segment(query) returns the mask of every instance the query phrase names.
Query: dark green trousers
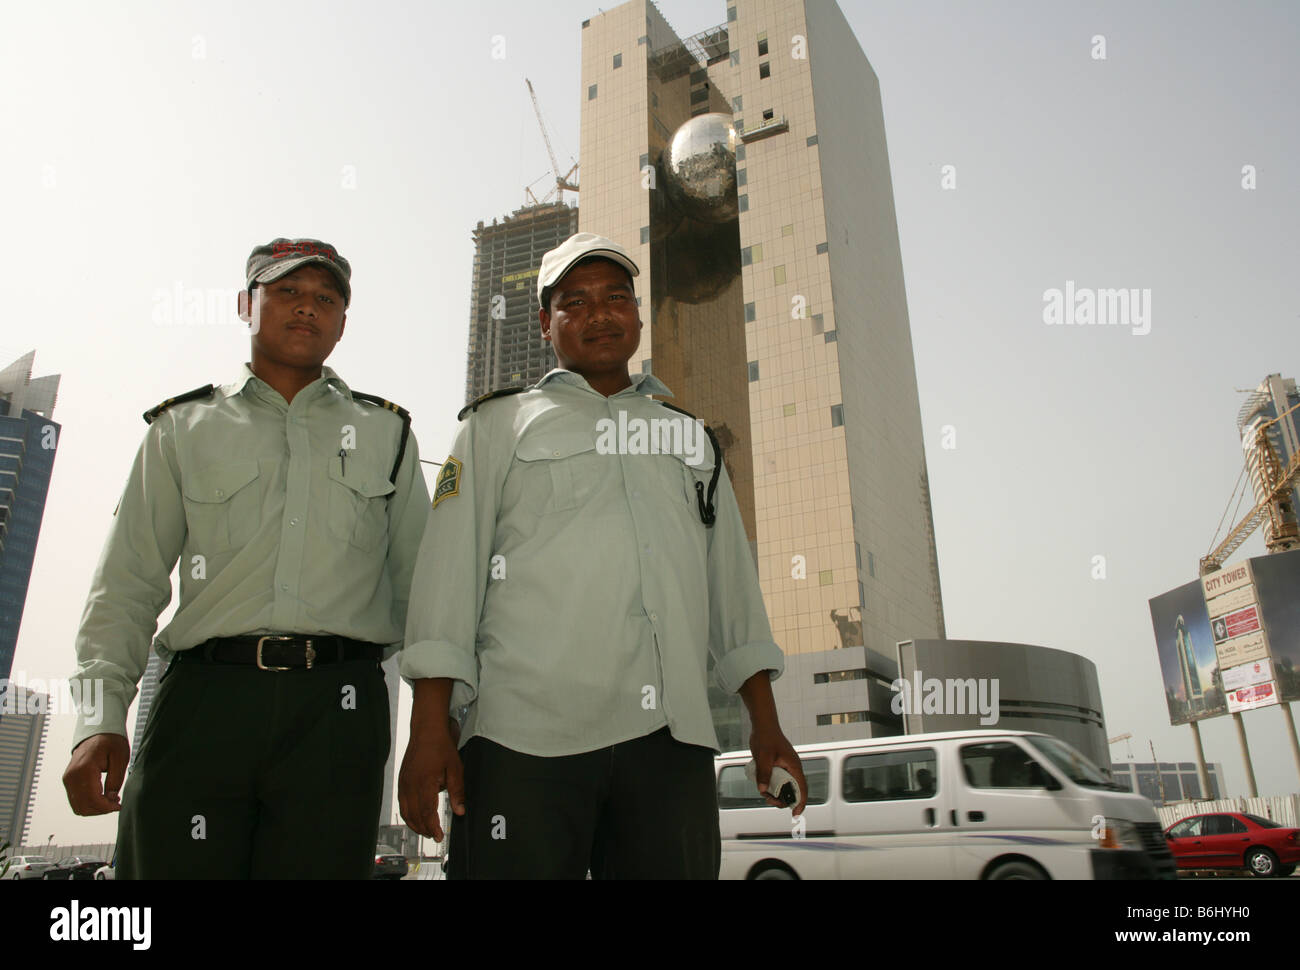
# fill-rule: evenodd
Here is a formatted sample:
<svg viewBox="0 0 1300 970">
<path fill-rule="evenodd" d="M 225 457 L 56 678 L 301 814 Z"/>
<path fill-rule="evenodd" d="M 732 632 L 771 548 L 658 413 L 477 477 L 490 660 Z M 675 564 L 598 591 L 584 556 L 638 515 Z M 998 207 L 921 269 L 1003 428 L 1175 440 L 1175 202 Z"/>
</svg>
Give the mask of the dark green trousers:
<svg viewBox="0 0 1300 970">
<path fill-rule="evenodd" d="M 264 671 L 251 666 L 209 664 L 179 654 L 160 681 L 133 769 L 125 782 L 118 832 L 117 879 L 366 879 L 373 870 L 384 770 L 390 744 L 388 695 L 383 671 L 373 660 L 323 665 L 310 670 Z"/>
</svg>

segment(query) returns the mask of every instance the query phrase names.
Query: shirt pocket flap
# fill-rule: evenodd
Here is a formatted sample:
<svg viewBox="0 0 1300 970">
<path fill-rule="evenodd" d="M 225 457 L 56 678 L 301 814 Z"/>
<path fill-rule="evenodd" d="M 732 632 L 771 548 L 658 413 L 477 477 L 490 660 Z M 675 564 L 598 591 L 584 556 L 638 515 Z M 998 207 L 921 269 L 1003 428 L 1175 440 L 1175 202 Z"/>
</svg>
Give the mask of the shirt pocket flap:
<svg viewBox="0 0 1300 970">
<path fill-rule="evenodd" d="M 520 443 L 516 448 L 516 457 L 522 461 L 555 460 L 569 458 L 582 453 L 595 451 L 595 440 L 594 433 L 576 432 L 549 433 L 531 436 Z"/>
<path fill-rule="evenodd" d="M 256 479 L 259 474 L 259 466 L 256 459 L 210 466 L 185 476 L 182 485 L 183 495 L 192 501 L 203 503 L 224 503 L 240 490 Z"/>
<path fill-rule="evenodd" d="M 387 479 L 376 477 L 363 471 L 357 471 L 346 475 L 335 462 L 330 464 L 329 477 L 367 499 L 380 497 L 388 495 L 395 491 L 395 485 Z"/>
</svg>

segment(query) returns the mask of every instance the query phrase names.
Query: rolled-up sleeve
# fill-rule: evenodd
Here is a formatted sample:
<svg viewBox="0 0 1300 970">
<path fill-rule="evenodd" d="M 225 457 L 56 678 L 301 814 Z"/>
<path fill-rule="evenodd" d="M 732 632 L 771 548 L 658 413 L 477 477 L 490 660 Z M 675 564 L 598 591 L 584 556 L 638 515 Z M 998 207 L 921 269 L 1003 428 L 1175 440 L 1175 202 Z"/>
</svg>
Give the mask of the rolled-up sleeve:
<svg viewBox="0 0 1300 970">
<path fill-rule="evenodd" d="M 429 497 L 423 474 L 420 469 L 418 444 L 413 433 L 408 437 L 407 448 L 397 477 L 396 488 L 389 513 L 389 541 L 387 563 L 393 594 L 393 620 L 398 629 L 405 629 L 409 608 L 410 593 L 415 565 L 429 513 Z M 400 641 L 392 646 L 400 648 Z"/>
<path fill-rule="evenodd" d="M 447 462 L 456 462 L 454 483 L 444 465 L 435 484 L 433 500 L 413 574 L 405 643 L 400 660 L 400 674 L 408 682 L 428 678 L 449 678 L 455 681 L 451 695 L 451 708 L 468 705 L 478 696 L 478 662 L 475 649 L 477 631 L 487 585 L 499 490 L 493 487 L 493 474 L 483 467 L 487 462 L 475 433 L 475 414 L 461 424 Z"/>
<path fill-rule="evenodd" d="M 769 670 L 773 681 L 784 671 L 784 655 L 773 639 L 757 573 L 732 487 L 724 466 L 721 470 L 715 499 L 716 521 L 708 536 L 709 648 L 715 662 L 715 676 L 722 690 L 735 694 L 751 676 L 763 670 Z"/>
<path fill-rule="evenodd" d="M 136 457 L 117 508 L 93 578 L 75 644 L 78 667 L 72 678 L 81 697 L 72 744 L 74 748 L 89 736 L 106 733 L 126 735 L 127 712 L 145 668 L 158 617 L 171 598 L 171 573 L 186 537 L 186 520 L 170 415 L 163 415 L 151 425 Z"/>
</svg>

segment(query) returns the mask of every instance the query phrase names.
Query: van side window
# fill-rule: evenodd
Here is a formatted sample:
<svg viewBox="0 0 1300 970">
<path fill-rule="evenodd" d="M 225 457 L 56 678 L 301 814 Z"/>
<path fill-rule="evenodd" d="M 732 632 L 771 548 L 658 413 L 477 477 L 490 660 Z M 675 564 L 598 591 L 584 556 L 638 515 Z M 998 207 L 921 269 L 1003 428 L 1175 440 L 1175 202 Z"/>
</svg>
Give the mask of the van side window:
<svg viewBox="0 0 1300 970">
<path fill-rule="evenodd" d="M 758 792 L 754 783 L 746 776 L 743 765 L 728 765 L 720 771 L 718 781 L 718 809 L 763 808 L 772 808 Z M 827 758 L 800 759 L 809 789 L 807 805 L 825 804 L 828 797 L 829 763 Z"/>
<path fill-rule="evenodd" d="M 937 790 L 937 764 L 934 750 L 929 748 L 876 754 L 855 755 L 846 759 L 843 766 L 842 794 L 845 802 L 867 802 L 874 801 L 931 798 Z"/>
<path fill-rule="evenodd" d="M 1035 763 L 1033 757 L 1017 745 L 1009 742 L 991 742 L 964 746 L 960 751 L 963 769 L 968 784 L 973 788 L 1027 788 L 1042 787 L 1034 779 L 1032 767 Z"/>
</svg>

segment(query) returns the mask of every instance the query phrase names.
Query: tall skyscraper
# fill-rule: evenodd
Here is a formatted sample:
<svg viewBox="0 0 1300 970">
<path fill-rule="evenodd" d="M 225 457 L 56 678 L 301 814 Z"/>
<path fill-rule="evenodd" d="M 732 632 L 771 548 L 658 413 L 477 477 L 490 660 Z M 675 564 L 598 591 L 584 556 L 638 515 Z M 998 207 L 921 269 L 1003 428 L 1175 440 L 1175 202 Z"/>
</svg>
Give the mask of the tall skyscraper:
<svg viewBox="0 0 1300 970">
<path fill-rule="evenodd" d="M 1175 648 L 1179 663 L 1186 702 L 1190 711 L 1197 712 L 1204 710 L 1204 699 L 1199 668 L 1197 664 L 1193 645 L 1183 616 L 1179 615 L 1176 622 L 1175 637 Z"/>
<path fill-rule="evenodd" d="M 61 428 L 52 418 L 60 377 L 56 375 L 32 378 L 34 350 L 0 371 L 0 680 L 10 675 Z"/>
<path fill-rule="evenodd" d="M 1270 492 L 1269 481 L 1280 479 L 1280 474 L 1300 451 L 1300 412 L 1284 413 L 1300 404 L 1300 396 L 1294 379 L 1283 379 L 1279 373 L 1267 377 L 1247 399 L 1239 411 L 1237 422 L 1257 504 Z M 1300 530 L 1296 513 L 1300 510 L 1300 484 L 1291 488 L 1280 501 L 1274 503 L 1272 514 L 1265 516 L 1262 523 L 1266 542 L 1271 553 L 1300 548 Z M 1258 445 L 1258 429 L 1267 424 L 1265 433 L 1272 449 L 1271 457 Z"/>
<path fill-rule="evenodd" d="M 897 641 L 945 636 L 918 395 L 879 84 L 847 21 L 832 0 L 735 0 L 725 6 L 726 22 L 682 40 L 649 0 L 635 0 L 582 22 L 581 230 L 603 234 L 626 246 L 644 272 L 637 284 L 645 327 L 637 368 L 655 373 L 675 392 L 674 402 L 715 427 L 754 550 L 775 638 L 787 654 L 787 675 L 774 685 L 783 724 L 792 742 L 899 732 L 902 724 L 888 708 L 888 679 L 897 668 Z"/>
<path fill-rule="evenodd" d="M 0 844 L 7 841 L 11 847 L 9 854 L 18 854 L 17 847 L 25 844 L 31 813 L 33 797 L 38 783 L 45 739 L 50 697 L 14 683 L 0 684 Z"/>
<path fill-rule="evenodd" d="M 534 383 L 556 366 L 554 352 L 540 336 L 535 278 L 543 255 L 577 231 L 578 211 L 558 202 L 521 208 L 508 217 L 489 226 L 480 221 L 473 233 L 476 246 L 471 297 L 466 394 L 467 403 L 493 390 L 514 385 Z"/>
</svg>

